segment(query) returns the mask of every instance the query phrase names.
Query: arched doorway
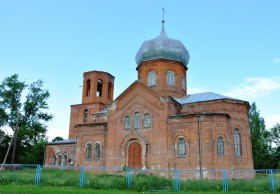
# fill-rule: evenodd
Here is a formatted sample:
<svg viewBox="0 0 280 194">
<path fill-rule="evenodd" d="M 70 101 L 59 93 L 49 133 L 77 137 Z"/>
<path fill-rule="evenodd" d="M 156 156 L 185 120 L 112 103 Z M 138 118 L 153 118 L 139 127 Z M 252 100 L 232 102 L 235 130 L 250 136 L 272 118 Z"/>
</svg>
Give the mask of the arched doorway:
<svg viewBox="0 0 280 194">
<path fill-rule="evenodd" d="M 141 155 L 142 151 L 141 145 L 137 142 L 132 142 L 129 147 L 128 154 L 128 167 L 131 168 L 142 168 L 142 162 L 141 157 L 142 159 Z"/>
</svg>

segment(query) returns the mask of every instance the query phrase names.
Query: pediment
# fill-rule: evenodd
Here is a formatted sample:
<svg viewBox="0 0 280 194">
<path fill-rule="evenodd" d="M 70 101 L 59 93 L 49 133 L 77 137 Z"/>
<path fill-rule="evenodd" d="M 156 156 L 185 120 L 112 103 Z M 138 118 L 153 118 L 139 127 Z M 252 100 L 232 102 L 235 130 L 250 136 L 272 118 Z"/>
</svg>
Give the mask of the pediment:
<svg viewBox="0 0 280 194">
<path fill-rule="evenodd" d="M 120 100 L 124 98 L 128 95 L 133 92 L 140 93 L 145 93 L 145 95 L 150 95 L 155 97 L 160 98 L 160 95 L 153 90 L 148 87 L 140 82 L 138 81 L 133 82 L 123 93 L 121 93 L 115 100 L 115 101 Z"/>
<path fill-rule="evenodd" d="M 141 83 L 137 81 L 136 81 L 130 85 L 122 94 L 120 94 L 108 108 L 109 110 L 113 110 L 113 111 L 117 109 L 122 111 L 125 107 L 132 106 L 132 105 L 141 107 L 142 106 L 150 107 L 153 106 L 157 106 L 159 109 L 159 104 L 161 100 L 161 96 L 157 93 L 148 87 Z"/>
</svg>

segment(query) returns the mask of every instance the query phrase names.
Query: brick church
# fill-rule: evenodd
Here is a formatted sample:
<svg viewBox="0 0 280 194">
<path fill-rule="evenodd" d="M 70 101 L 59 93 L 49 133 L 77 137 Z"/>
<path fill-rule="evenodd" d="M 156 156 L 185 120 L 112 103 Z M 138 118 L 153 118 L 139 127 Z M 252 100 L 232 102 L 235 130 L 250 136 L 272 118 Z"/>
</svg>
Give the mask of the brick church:
<svg viewBox="0 0 280 194">
<path fill-rule="evenodd" d="M 46 147 L 46 153 L 45 165 L 54 166 L 96 166 L 142 168 L 153 169 L 166 168 L 193 169 L 253 169 L 252 149 L 248 113 L 250 107 L 248 102 L 210 92 L 191 94 L 187 94 L 187 77 L 188 63 L 190 58 L 187 50 L 181 41 L 169 38 L 166 34 L 163 20 L 161 33 L 156 38 L 144 41 L 136 55 L 138 79 L 134 82 L 114 100 L 113 98 L 115 77 L 109 73 L 100 71 L 90 71 L 83 74 L 82 104 L 71 105 L 69 133 L 69 139 L 48 143 Z"/>
</svg>

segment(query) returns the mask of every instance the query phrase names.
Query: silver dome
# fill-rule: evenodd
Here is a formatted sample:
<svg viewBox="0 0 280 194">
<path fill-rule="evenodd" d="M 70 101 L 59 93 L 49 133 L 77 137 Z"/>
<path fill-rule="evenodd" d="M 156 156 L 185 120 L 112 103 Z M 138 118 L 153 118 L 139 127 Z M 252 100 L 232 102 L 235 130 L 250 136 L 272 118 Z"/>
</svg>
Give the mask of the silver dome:
<svg viewBox="0 0 280 194">
<path fill-rule="evenodd" d="M 164 28 L 164 24 L 163 22 L 162 30 L 159 36 L 154 39 L 144 41 L 142 45 L 138 51 L 135 58 L 138 67 L 143 61 L 147 61 L 157 59 L 167 59 L 182 62 L 186 68 L 190 58 L 189 53 L 180 40 L 179 40 L 168 38 L 165 32 Z"/>
</svg>

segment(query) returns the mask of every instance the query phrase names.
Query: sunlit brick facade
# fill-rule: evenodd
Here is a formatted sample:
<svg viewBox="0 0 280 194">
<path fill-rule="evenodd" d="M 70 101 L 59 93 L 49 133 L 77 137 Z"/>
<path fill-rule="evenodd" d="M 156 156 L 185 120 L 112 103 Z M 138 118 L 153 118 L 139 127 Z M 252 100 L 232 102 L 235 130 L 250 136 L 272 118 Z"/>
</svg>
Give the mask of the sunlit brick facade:
<svg viewBox="0 0 280 194">
<path fill-rule="evenodd" d="M 188 51 L 176 40 L 167 38 L 164 27 L 159 37 L 143 43 L 136 56 L 138 76 L 138 80 L 133 83 L 113 101 L 113 96 L 115 77 L 106 72 L 92 71 L 84 73 L 82 103 L 71 106 L 69 133 L 69 139 L 47 144 L 45 165 L 103 166 L 114 167 L 146 168 L 153 169 L 163 168 L 194 169 L 253 169 L 252 149 L 248 113 L 250 107 L 248 102 L 209 92 L 196 94 L 187 94 L 187 66 L 189 59 Z M 157 51 L 157 44 L 163 44 L 159 47 Z M 150 52 L 150 48 L 155 49 Z M 173 44 L 176 48 L 172 49 Z M 155 43 L 154 47 L 150 46 Z"/>
</svg>

